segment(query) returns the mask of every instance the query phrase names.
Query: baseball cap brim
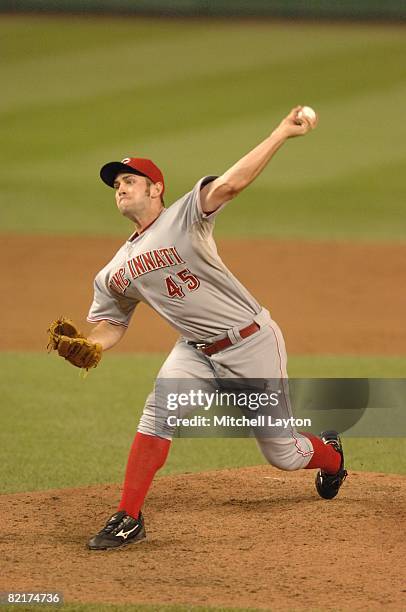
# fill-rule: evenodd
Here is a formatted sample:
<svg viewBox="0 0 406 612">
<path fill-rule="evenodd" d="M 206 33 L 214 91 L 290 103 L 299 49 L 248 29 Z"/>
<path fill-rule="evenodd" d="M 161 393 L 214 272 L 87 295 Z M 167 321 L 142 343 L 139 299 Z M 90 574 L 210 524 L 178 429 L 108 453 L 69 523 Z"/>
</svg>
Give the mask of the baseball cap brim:
<svg viewBox="0 0 406 612">
<path fill-rule="evenodd" d="M 114 183 L 116 178 L 118 174 L 123 173 L 135 174 L 141 176 L 146 176 L 146 175 L 128 165 L 121 162 L 109 162 L 102 167 L 100 171 L 100 176 L 103 181 L 110 187 L 114 187 Z"/>
</svg>

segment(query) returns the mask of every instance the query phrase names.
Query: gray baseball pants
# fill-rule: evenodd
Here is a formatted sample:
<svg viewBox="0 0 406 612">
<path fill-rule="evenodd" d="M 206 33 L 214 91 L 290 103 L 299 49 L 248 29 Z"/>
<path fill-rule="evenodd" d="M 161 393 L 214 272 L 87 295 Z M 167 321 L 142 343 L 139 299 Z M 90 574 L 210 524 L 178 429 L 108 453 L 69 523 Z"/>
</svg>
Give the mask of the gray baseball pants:
<svg viewBox="0 0 406 612">
<path fill-rule="evenodd" d="M 137 431 L 146 434 L 172 439 L 174 428 L 168 426 L 167 420 L 170 413 L 165 402 L 160 399 L 159 382 L 170 378 L 171 391 L 181 390 L 176 385 L 183 386 L 185 379 L 193 379 L 200 389 L 210 393 L 215 387 L 215 381 L 220 379 L 260 379 L 277 381 L 282 384 L 284 391 L 277 407 L 273 409 L 273 417 L 289 419 L 292 415 L 287 389 L 287 358 L 284 340 L 278 325 L 272 320 L 267 309 L 263 309 L 253 320 L 260 326 L 260 331 L 242 340 L 237 329 L 229 330 L 228 335 L 233 343 L 230 347 L 209 357 L 188 343 L 185 338 L 180 338 L 165 361 L 159 373 L 153 390 L 148 396 Z M 313 448 L 310 440 L 297 432 L 294 426 L 289 426 L 282 435 L 270 435 L 260 431 L 253 430 L 259 447 L 267 461 L 274 466 L 283 470 L 296 470 L 306 467 L 313 454 Z M 190 415 L 191 410 L 189 406 L 180 416 Z M 239 329 L 245 328 L 252 320 L 242 325 Z"/>
</svg>

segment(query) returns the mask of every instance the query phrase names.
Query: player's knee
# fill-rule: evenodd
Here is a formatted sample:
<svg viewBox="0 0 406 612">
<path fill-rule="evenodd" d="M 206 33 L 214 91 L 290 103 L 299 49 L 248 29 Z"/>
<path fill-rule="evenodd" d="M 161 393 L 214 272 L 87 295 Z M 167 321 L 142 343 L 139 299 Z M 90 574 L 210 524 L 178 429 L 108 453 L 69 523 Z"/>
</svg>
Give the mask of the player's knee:
<svg viewBox="0 0 406 612">
<path fill-rule="evenodd" d="M 276 454 L 270 457 L 269 463 L 275 467 L 281 470 L 288 471 L 294 471 L 301 468 L 298 461 L 296 456 L 291 453 L 286 453 L 282 454 Z"/>
<path fill-rule="evenodd" d="M 304 468 L 309 461 L 311 455 L 308 453 L 308 449 L 303 449 L 297 446 L 294 439 L 288 438 L 274 439 L 262 439 L 258 440 L 258 444 L 265 458 L 270 464 L 279 469 L 286 471 L 292 471 Z"/>
<path fill-rule="evenodd" d="M 158 410 L 155 406 L 148 404 L 145 407 L 138 426 L 138 432 L 148 435 L 156 436 L 170 440 L 173 438 L 175 428 L 170 426 L 168 423 L 166 412 Z"/>
<path fill-rule="evenodd" d="M 144 434 L 164 438 L 169 440 L 173 439 L 174 429 L 169 427 L 163 421 L 162 423 L 148 418 L 143 416 L 141 417 L 137 431 Z"/>
</svg>

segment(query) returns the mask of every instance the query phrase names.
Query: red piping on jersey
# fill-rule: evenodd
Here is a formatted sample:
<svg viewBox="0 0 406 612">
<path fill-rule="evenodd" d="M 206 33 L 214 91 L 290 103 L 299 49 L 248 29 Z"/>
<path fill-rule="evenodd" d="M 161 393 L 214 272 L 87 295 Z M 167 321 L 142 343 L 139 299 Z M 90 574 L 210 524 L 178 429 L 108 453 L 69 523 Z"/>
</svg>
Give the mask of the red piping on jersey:
<svg viewBox="0 0 406 612">
<path fill-rule="evenodd" d="M 298 453 L 305 457 L 309 456 L 314 454 L 314 451 L 304 451 L 300 446 L 299 440 L 295 436 L 293 432 L 293 428 L 291 426 L 291 434 L 295 442 L 295 446 Z M 281 353 L 280 351 L 278 339 L 276 333 L 271 324 L 269 326 L 273 333 L 275 337 L 278 352 L 280 363 L 280 369 L 281 377 L 283 380 L 282 363 Z M 282 393 L 285 400 L 286 409 L 288 405 L 284 389 Z"/>
</svg>

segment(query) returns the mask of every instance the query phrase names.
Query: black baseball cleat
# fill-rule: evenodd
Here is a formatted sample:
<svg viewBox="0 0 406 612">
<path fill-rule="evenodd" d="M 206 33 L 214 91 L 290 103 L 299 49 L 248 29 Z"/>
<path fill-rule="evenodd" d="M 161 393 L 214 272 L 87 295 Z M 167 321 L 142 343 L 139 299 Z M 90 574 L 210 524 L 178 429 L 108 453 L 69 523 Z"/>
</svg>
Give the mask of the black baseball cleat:
<svg viewBox="0 0 406 612">
<path fill-rule="evenodd" d="M 342 446 L 340 438 L 336 431 L 323 431 L 320 436 L 324 444 L 332 445 L 341 456 L 341 462 L 339 470 L 334 474 L 329 474 L 320 469 L 318 472 L 315 481 L 317 491 L 320 496 L 325 499 L 333 499 L 337 494 L 340 488 L 347 476 L 347 472 L 344 467 L 344 458 Z"/>
<path fill-rule="evenodd" d="M 146 537 L 146 533 L 142 513 L 140 512 L 136 520 L 123 510 L 114 514 L 107 522 L 105 526 L 100 532 L 90 539 L 88 543 L 88 548 L 92 550 L 102 550 L 113 549 L 131 544 L 142 540 Z"/>
</svg>

